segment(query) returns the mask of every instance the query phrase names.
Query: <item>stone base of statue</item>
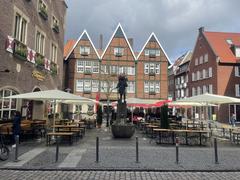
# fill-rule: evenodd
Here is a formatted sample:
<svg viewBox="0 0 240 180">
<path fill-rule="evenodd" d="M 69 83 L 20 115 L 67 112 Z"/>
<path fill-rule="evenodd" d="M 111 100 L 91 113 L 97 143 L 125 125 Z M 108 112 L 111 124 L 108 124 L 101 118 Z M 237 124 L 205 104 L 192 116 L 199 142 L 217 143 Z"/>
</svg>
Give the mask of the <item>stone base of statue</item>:
<svg viewBox="0 0 240 180">
<path fill-rule="evenodd" d="M 112 133 L 115 138 L 130 138 L 134 135 L 135 131 L 135 127 L 132 123 L 128 122 L 127 121 L 127 106 L 126 102 L 123 102 L 119 101 L 117 107 L 117 116 L 116 120 L 112 125 L 111 130 L 112 128 Z"/>
</svg>

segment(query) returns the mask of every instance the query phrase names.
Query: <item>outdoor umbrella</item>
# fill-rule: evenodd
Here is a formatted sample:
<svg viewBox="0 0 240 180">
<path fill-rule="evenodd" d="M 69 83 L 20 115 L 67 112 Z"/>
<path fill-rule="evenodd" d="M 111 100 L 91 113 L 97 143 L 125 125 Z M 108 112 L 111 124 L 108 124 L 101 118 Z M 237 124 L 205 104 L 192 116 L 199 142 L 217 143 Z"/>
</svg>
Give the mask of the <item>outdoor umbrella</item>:
<svg viewBox="0 0 240 180">
<path fill-rule="evenodd" d="M 202 94 L 200 95 L 194 96 L 180 100 L 176 101 L 179 102 L 189 102 L 200 103 L 207 107 L 211 105 L 212 104 L 216 104 L 221 105 L 219 104 L 236 103 L 240 103 L 240 99 L 227 96 L 218 95 L 214 94 L 204 93 L 206 94 Z"/>
<path fill-rule="evenodd" d="M 6 98 L 19 99 L 23 99 L 40 100 L 50 100 L 54 101 L 54 113 L 53 124 L 55 124 L 55 111 L 56 103 L 61 102 L 67 101 L 84 102 L 92 102 L 92 100 L 84 97 L 79 96 L 66 92 L 59 90 L 47 90 L 45 91 L 32 92 L 28 93 L 20 94 L 6 97 Z M 53 129 L 53 133 L 55 131 L 54 127 Z"/>
</svg>

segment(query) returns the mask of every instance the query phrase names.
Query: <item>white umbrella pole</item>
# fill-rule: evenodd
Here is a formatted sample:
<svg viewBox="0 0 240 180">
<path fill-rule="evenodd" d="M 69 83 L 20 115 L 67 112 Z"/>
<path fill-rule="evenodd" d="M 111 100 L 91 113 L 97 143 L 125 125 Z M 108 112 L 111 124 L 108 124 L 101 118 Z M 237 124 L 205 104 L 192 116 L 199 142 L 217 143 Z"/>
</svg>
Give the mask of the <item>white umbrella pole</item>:
<svg viewBox="0 0 240 180">
<path fill-rule="evenodd" d="M 56 100 L 54 100 L 54 104 L 53 111 L 54 111 L 53 116 L 53 132 L 55 132 L 55 116 L 56 104 Z"/>
</svg>

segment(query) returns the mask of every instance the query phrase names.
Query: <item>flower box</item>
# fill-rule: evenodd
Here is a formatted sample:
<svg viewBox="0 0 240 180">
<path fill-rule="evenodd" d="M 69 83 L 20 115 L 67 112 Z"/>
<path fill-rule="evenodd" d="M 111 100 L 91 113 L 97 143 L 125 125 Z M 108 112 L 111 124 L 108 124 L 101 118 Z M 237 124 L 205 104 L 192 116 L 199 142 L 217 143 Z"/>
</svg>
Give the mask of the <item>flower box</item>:
<svg viewBox="0 0 240 180">
<path fill-rule="evenodd" d="M 52 28 L 54 31 L 54 32 L 59 33 L 59 25 L 58 24 L 54 24 Z"/>
<path fill-rule="evenodd" d="M 36 67 L 40 69 L 44 69 L 44 65 L 45 61 L 44 60 L 44 56 L 38 53 L 36 53 L 35 60 Z"/>
<path fill-rule="evenodd" d="M 57 64 L 56 64 L 52 62 L 51 63 L 51 67 L 50 68 L 52 76 L 53 75 L 57 75 Z"/>
<path fill-rule="evenodd" d="M 18 59 L 25 60 L 27 59 L 27 52 L 28 54 L 27 50 L 27 46 L 19 41 L 15 40 L 14 41 L 14 45 L 13 52 L 14 56 L 18 58 Z"/>
<path fill-rule="evenodd" d="M 150 90 L 149 95 L 156 95 L 156 92 L 152 91 L 151 92 Z"/>
<path fill-rule="evenodd" d="M 47 10 L 43 7 L 40 7 L 39 12 L 39 13 L 44 20 L 47 20 L 48 18 Z"/>
</svg>

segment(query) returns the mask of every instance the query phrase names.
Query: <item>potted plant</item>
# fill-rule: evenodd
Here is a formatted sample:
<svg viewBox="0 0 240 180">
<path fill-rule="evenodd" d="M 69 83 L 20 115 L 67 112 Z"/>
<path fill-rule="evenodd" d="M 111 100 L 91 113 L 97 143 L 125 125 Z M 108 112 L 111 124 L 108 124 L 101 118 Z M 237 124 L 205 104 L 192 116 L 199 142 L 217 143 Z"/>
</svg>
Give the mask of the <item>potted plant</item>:
<svg viewBox="0 0 240 180">
<path fill-rule="evenodd" d="M 97 111 L 97 127 L 100 128 L 101 128 L 103 115 L 102 108 L 99 104 L 98 106 Z"/>
<path fill-rule="evenodd" d="M 50 66 L 51 74 L 54 75 L 52 76 L 57 75 L 57 65 L 55 63 L 51 62 L 51 68 Z"/>
<path fill-rule="evenodd" d="M 41 69 L 44 68 L 44 57 L 41 55 L 37 53 L 36 56 L 35 62 L 37 67 Z"/>
</svg>

